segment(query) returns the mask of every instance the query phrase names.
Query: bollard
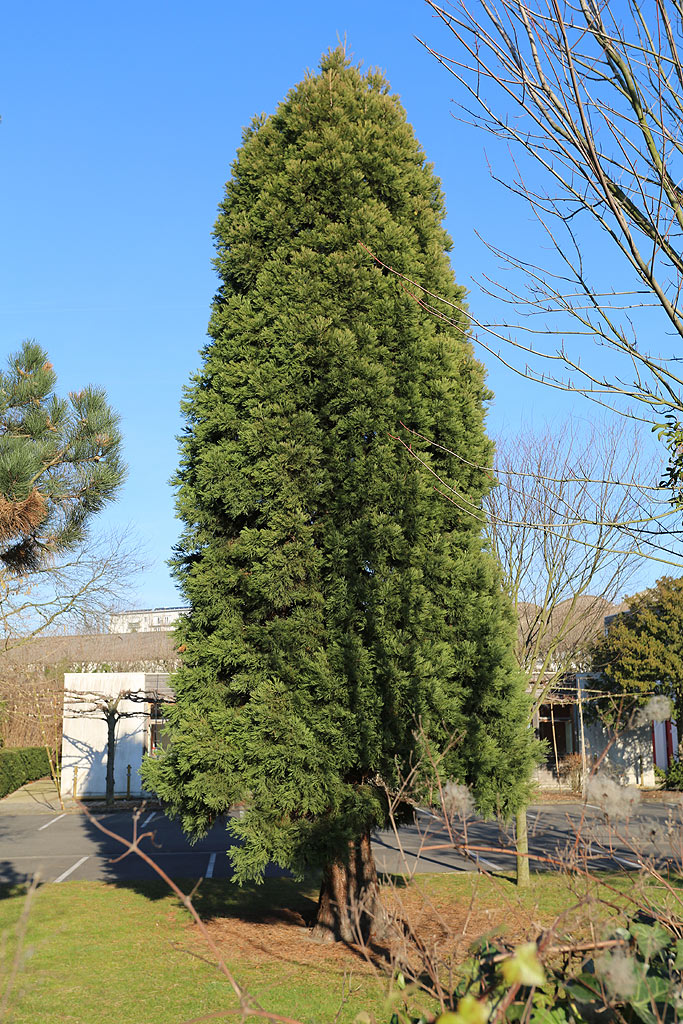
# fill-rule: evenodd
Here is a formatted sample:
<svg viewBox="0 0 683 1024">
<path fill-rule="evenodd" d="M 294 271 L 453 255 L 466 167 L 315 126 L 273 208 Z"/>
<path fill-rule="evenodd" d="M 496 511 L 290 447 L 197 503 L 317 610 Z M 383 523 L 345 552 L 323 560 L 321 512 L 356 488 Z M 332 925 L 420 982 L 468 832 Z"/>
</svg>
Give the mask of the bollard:
<svg viewBox="0 0 683 1024">
<path fill-rule="evenodd" d="M 78 765 L 74 766 L 73 787 L 73 799 L 77 799 L 78 775 Z"/>
<path fill-rule="evenodd" d="M 131 766 L 132 765 L 128 764 L 127 769 L 127 799 L 130 799 L 131 779 Z"/>
</svg>

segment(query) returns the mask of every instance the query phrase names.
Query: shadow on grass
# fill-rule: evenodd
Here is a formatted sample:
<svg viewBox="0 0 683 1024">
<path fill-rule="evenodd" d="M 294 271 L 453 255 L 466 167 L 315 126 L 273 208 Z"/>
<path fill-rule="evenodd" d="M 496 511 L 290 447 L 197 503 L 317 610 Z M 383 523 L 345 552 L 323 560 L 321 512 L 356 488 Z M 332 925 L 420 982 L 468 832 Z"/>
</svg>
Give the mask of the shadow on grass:
<svg viewBox="0 0 683 1024">
<path fill-rule="evenodd" d="M 341 941 L 323 945 L 311 940 L 310 930 L 316 920 L 320 877 L 312 876 L 300 882 L 289 878 L 266 878 L 261 885 L 246 883 L 241 887 L 226 879 L 206 879 L 198 884 L 189 880 L 175 880 L 183 892 L 191 896 L 192 902 L 203 923 L 207 926 L 227 962 L 246 959 L 253 964 L 271 964 L 297 970 L 316 969 L 336 978 L 341 966 L 367 970 L 370 960 L 377 966 L 388 964 L 391 958 L 389 949 L 373 941 L 366 947 Z M 113 887 L 135 893 L 148 900 L 169 899 L 176 908 L 183 909 L 182 901 L 160 880 L 109 883 Z M 190 943 L 182 948 L 190 955 L 205 959 L 206 953 Z"/>
<path fill-rule="evenodd" d="M 315 877 L 300 882 L 287 878 L 266 878 L 262 884 L 247 883 L 240 887 L 228 879 L 205 879 L 201 881 L 186 879 L 174 879 L 184 893 L 192 894 L 192 901 L 203 922 L 209 922 L 219 919 L 231 918 L 254 923 L 290 925 L 296 927 L 310 926 L 315 919 L 320 881 Z M 173 895 L 164 881 L 160 879 L 117 881 L 109 883 L 136 893 L 152 901 L 166 898 Z"/>
<path fill-rule="evenodd" d="M 29 882 L 21 881 L 14 884 L 0 884 L 0 900 L 3 900 L 12 898 L 25 896 L 28 890 Z"/>
</svg>

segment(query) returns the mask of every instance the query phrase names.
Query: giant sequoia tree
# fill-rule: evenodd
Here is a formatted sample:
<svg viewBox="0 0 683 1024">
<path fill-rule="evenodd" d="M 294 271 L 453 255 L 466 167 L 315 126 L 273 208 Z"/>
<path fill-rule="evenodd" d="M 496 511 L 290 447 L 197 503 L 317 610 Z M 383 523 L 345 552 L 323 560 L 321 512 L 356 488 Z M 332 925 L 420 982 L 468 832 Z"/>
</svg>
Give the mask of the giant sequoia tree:
<svg viewBox="0 0 683 1024">
<path fill-rule="evenodd" d="M 439 770 L 471 787 L 482 811 L 510 810 L 523 798 L 532 756 L 524 696 L 510 656 L 511 616 L 502 603 L 497 567 L 483 549 L 474 508 L 480 509 L 492 453 L 484 428 L 485 383 L 466 336 L 465 316 L 459 329 L 440 324 L 374 262 L 361 242 L 395 268 L 457 302 L 463 300 L 449 267 L 442 195 L 397 98 L 379 73 L 362 74 L 338 50 L 323 58 L 320 75 L 308 75 L 270 117 L 257 119 L 245 133 L 215 228 L 220 286 L 215 298 L 203 366 L 186 393 L 177 504 L 185 529 L 174 559 L 174 573 L 192 609 L 178 631 L 185 664 L 173 683 L 179 700 L 170 713 L 169 749 L 144 767 L 146 780 L 195 836 L 232 805 L 244 801 L 246 814 L 228 827 L 241 844 L 230 849 L 237 879 L 261 878 L 269 861 L 294 869 L 324 867 L 318 929 L 350 936 L 349 908 L 361 891 L 377 886 L 368 833 L 387 816 L 387 796 L 429 742 L 430 757 L 445 753 Z M 458 488 L 456 503 L 434 494 L 433 478 L 391 437 L 404 423 L 449 446 L 457 455 L 429 446 L 422 458 Z"/>
</svg>

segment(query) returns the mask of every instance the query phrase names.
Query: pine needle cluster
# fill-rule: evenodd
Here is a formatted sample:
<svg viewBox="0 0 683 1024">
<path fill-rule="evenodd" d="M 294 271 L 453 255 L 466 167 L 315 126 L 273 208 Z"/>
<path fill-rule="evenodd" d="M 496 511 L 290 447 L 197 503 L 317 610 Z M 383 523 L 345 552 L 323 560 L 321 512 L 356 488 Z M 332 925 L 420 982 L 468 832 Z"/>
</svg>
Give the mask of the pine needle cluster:
<svg viewBox="0 0 683 1024">
<path fill-rule="evenodd" d="M 84 539 L 88 522 L 114 495 L 125 476 L 125 468 L 121 458 L 121 436 L 118 416 L 109 405 L 103 389 L 87 387 L 62 399 L 55 393 L 56 375 L 45 351 L 35 342 L 26 341 L 19 352 L 10 357 L 7 370 L 0 374 L 0 560 L 8 571 L 18 574 L 34 570 L 74 547 Z"/>
</svg>

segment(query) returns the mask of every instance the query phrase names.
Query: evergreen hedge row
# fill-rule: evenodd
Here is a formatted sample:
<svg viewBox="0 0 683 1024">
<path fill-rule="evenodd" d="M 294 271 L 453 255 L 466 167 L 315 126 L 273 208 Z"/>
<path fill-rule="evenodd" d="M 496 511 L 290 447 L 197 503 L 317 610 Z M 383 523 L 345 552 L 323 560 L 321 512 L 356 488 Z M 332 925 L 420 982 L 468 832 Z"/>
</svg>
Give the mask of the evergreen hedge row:
<svg viewBox="0 0 683 1024">
<path fill-rule="evenodd" d="M 18 748 L 0 749 L 0 798 L 16 790 L 26 783 L 43 777 L 50 774 L 50 766 L 47 752 L 44 747 Z"/>
</svg>

